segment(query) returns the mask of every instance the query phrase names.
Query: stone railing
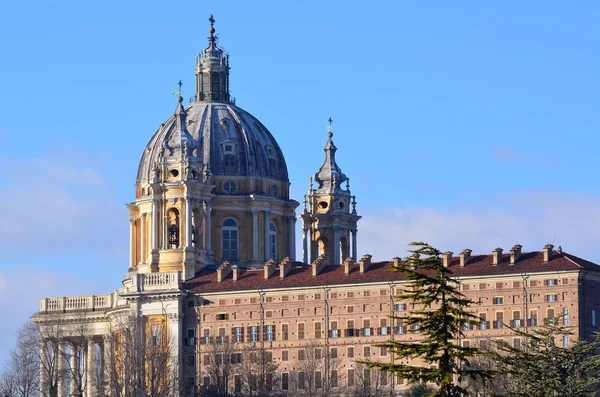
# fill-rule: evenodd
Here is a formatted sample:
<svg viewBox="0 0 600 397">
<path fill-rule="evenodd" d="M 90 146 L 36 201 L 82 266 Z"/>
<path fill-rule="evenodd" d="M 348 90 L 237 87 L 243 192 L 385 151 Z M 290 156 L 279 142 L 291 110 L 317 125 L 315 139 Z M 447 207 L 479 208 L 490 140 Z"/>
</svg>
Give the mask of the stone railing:
<svg viewBox="0 0 600 397">
<path fill-rule="evenodd" d="M 50 298 L 44 298 L 40 300 L 40 311 L 44 313 L 51 312 L 62 312 L 82 310 L 93 311 L 99 309 L 105 309 L 113 307 L 113 294 L 104 294 L 102 295 L 74 296 L 70 296 Z"/>
<path fill-rule="evenodd" d="M 179 289 L 181 288 L 181 273 L 177 271 L 173 271 L 175 272 L 161 273 L 135 274 L 132 278 L 132 289 L 139 292 L 148 291 Z"/>
</svg>

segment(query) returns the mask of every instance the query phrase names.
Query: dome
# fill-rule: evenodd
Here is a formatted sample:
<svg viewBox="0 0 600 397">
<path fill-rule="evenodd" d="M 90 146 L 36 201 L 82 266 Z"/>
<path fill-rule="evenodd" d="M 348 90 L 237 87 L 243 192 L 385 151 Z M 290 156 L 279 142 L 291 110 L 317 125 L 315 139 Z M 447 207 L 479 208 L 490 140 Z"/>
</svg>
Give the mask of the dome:
<svg viewBox="0 0 600 397">
<path fill-rule="evenodd" d="M 184 145 L 189 154 L 208 167 L 212 176 L 244 176 L 269 178 L 285 182 L 289 181 L 286 163 L 282 152 L 273 136 L 261 122 L 249 113 L 231 103 L 196 101 L 187 106 L 183 112 L 180 104 L 173 116 L 160 126 L 144 150 L 139 166 L 136 180 L 138 184 L 152 182 L 154 166 L 159 163 L 161 156 L 167 156 L 174 146 L 172 142 L 185 138 Z M 185 123 L 185 128 L 179 128 L 178 123 Z"/>
</svg>

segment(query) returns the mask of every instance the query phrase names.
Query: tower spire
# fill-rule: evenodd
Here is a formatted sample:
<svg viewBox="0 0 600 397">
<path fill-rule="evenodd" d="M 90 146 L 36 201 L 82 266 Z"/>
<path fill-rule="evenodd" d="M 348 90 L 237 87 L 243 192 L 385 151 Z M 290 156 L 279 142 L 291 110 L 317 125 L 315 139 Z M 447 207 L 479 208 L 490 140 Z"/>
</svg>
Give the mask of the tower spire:
<svg viewBox="0 0 600 397">
<path fill-rule="evenodd" d="M 209 20 L 210 24 L 207 48 L 202 51 L 196 58 L 196 93 L 194 97 L 194 101 L 227 102 L 232 102 L 230 97 L 229 88 L 229 57 L 217 44 L 214 25 L 216 21 L 211 13 Z"/>
<path fill-rule="evenodd" d="M 332 128 L 332 124 L 333 120 L 330 116 L 328 120 L 327 132 L 328 140 L 324 148 L 325 154 L 325 160 L 323 164 L 315 175 L 314 178 L 319 185 L 318 190 L 332 191 L 340 187 L 341 184 L 347 180 L 346 175 L 342 173 L 341 168 L 336 164 L 335 155 L 337 149 L 332 140 L 333 135 Z"/>
</svg>

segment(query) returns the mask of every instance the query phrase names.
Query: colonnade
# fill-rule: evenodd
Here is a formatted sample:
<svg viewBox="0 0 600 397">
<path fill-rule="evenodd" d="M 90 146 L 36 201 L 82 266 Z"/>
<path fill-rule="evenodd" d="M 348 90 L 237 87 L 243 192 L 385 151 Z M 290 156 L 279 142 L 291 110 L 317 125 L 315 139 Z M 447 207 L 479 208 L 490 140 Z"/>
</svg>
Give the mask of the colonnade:
<svg viewBox="0 0 600 397">
<path fill-rule="evenodd" d="M 303 224 L 302 237 L 303 241 L 302 250 L 302 259 L 304 263 L 310 263 L 310 261 L 314 260 L 321 254 L 318 251 L 317 241 L 314 241 L 314 235 L 315 231 L 310 228 L 311 224 Z M 342 234 L 346 234 L 344 230 L 339 227 L 333 227 L 333 241 L 331 241 L 333 253 L 333 264 L 340 265 L 343 261 L 341 244 Z M 357 257 L 357 229 L 350 229 L 350 250 L 349 255 L 356 263 Z"/>
<path fill-rule="evenodd" d="M 104 340 L 97 341 L 93 338 L 76 341 L 68 340 L 40 339 L 40 397 L 89 397 L 104 396 L 107 391 L 109 376 L 107 364 L 108 360 L 108 352 L 105 348 Z"/>
<path fill-rule="evenodd" d="M 170 248 L 168 232 L 170 222 L 168 213 L 171 209 L 164 200 L 153 199 L 150 212 L 141 212 L 137 218 L 130 218 L 130 268 L 147 263 L 152 253 Z M 211 216 L 212 209 L 210 201 L 185 197 L 183 201 L 183 214 L 179 215 L 177 223 L 178 232 L 180 237 L 178 247 L 186 250 L 203 249 L 211 250 L 212 243 Z M 146 226 L 148 217 L 150 221 L 150 227 Z M 178 213 L 180 208 L 173 207 Z M 138 237 L 140 244 L 135 244 Z M 139 226 L 139 234 L 135 231 Z"/>
</svg>

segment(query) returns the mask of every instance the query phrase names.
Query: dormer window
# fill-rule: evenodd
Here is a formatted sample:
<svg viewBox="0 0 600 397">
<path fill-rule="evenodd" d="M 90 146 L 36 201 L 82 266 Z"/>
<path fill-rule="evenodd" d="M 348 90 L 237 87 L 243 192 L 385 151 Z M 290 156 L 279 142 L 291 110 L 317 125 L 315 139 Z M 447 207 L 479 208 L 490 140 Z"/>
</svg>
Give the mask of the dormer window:
<svg viewBox="0 0 600 397">
<path fill-rule="evenodd" d="M 236 144 L 233 140 L 228 140 L 221 143 L 222 152 L 224 156 L 227 155 L 235 155 L 236 153 Z"/>
<path fill-rule="evenodd" d="M 224 183 L 224 191 L 227 193 L 231 194 L 235 194 L 237 191 L 237 186 L 234 182 L 228 181 Z"/>
</svg>

